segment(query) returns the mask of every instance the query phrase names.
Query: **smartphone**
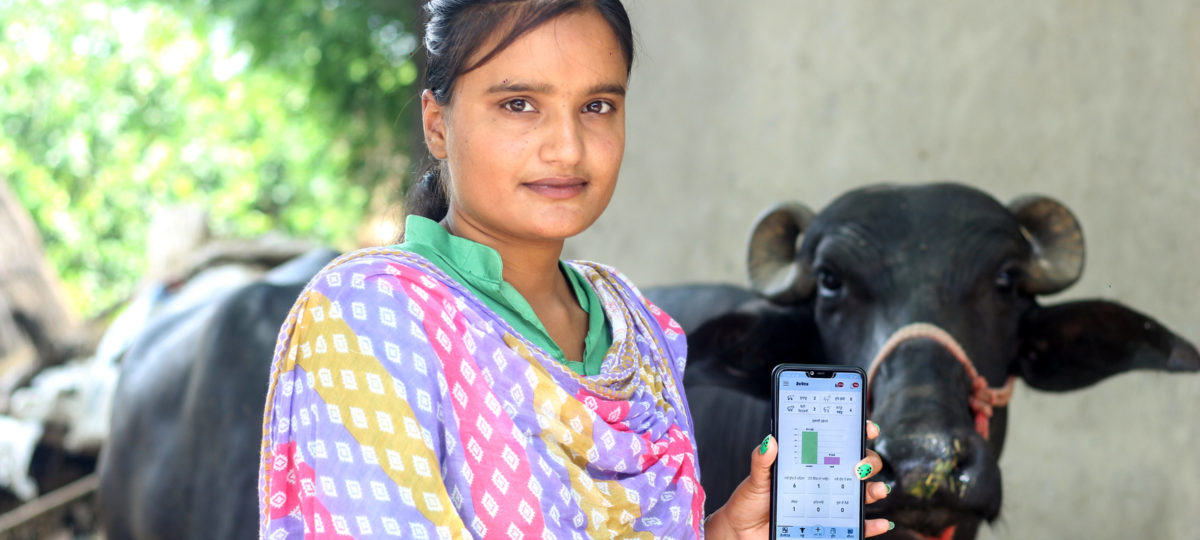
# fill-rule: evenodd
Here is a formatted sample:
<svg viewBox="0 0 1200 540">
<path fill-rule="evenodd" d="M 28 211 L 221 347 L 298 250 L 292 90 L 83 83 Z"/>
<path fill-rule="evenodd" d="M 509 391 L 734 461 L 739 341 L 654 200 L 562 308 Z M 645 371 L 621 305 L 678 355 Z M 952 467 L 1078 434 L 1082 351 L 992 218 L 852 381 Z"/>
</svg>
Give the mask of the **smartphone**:
<svg viewBox="0 0 1200 540">
<path fill-rule="evenodd" d="M 779 450 L 772 472 L 771 513 L 771 539 L 816 538 L 863 539 L 864 501 L 863 483 L 855 476 L 854 467 L 865 455 L 866 436 L 864 411 L 866 378 L 863 369 L 852 366 L 781 364 L 773 370 L 773 431 Z"/>
</svg>

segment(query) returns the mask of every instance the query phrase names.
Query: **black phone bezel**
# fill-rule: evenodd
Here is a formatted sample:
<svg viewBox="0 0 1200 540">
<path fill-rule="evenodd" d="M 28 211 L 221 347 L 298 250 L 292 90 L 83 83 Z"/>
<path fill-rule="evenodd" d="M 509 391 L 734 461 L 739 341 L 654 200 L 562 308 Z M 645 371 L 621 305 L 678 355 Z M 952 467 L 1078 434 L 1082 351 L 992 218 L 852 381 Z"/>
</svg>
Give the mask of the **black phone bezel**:
<svg viewBox="0 0 1200 540">
<path fill-rule="evenodd" d="M 860 432 L 860 460 L 866 456 L 866 422 L 865 411 L 867 378 L 863 368 L 845 365 L 783 364 L 779 364 L 772 370 L 772 385 L 771 434 L 779 445 L 778 422 L 780 377 L 785 371 L 803 371 L 806 377 L 815 378 L 829 378 L 839 372 L 850 372 L 858 374 L 861 380 L 859 416 Z M 769 539 L 777 540 L 776 500 L 778 492 L 776 488 L 778 455 L 771 468 L 770 527 Z M 860 540 L 864 538 L 865 508 L 865 485 L 859 489 L 859 524 L 857 536 Z M 813 376 L 809 372 L 819 372 L 819 376 Z"/>
</svg>

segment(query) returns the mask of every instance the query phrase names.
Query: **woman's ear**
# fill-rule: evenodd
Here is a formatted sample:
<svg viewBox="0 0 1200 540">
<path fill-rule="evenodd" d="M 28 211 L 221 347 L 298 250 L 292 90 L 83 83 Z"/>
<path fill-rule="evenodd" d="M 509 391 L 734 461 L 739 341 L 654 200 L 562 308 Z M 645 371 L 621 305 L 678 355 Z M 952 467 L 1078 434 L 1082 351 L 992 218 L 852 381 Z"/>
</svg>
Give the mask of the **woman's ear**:
<svg viewBox="0 0 1200 540">
<path fill-rule="evenodd" d="M 423 128 L 425 142 L 429 151 L 434 158 L 441 160 L 447 158 L 445 131 L 445 117 L 446 107 L 438 103 L 430 90 L 426 89 L 421 93 L 422 115 Z"/>
</svg>

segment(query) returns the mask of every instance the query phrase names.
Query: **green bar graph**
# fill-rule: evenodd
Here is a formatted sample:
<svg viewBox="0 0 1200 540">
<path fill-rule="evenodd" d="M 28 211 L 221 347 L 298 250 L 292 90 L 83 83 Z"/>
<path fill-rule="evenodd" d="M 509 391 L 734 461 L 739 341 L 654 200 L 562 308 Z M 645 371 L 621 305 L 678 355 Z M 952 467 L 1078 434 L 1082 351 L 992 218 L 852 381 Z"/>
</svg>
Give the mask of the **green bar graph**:
<svg viewBox="0 0 1200 540">
<path fill-rule="evenodd" d="M 801 464 L 817 464 L 818 460 L 818 433 L 814 431 L 802 431 L 801 460 Z"/>
</svg>

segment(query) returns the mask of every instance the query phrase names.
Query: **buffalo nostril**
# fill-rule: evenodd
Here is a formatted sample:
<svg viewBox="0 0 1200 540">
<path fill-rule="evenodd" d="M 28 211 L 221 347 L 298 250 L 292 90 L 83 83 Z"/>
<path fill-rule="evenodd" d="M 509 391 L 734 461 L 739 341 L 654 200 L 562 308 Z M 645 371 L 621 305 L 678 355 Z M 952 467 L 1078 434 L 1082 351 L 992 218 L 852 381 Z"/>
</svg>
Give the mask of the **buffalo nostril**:
<svg viewBox="0 0 1200 540">
<path fill-rule="evenodd" d="M 956 474 L 959 470 L 959 458 L 956 454 L 944 457 L 932 459 L 928 466 L 922 467 L 912 476 L 912 480 L 907 488 L 908 493 L 920 499 L 927 500 L 934 498 L 941 491 L 947 491 L 951 494 L 960 498 L 964 497 L 966 484 L 962 482 Z M 960 442 L 955 440 L 953 444 L 959 446 Z"/>
<path fill-rule="evenodd" d="M 989 460 L 987 446 L 972 433 L 960 435 L 943 433 L 936 434 L 910 435 L 877 441 L 877 448 L 885 464 L 884 471 L 889 472 L 898 494 L 925 504 L 932 504 L 987 514 L 991 514 L 993 503 L 987 502 L 999 498 L 999 475 L 993 460 Z"/>
</svg>

